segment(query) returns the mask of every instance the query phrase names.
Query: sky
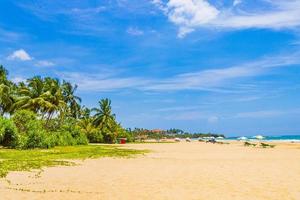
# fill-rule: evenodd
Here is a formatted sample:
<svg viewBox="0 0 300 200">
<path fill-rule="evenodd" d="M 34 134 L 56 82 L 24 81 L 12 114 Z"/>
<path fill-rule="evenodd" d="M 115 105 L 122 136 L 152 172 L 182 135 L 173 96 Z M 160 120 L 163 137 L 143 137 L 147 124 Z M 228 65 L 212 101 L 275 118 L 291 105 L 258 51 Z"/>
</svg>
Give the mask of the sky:
<svg viewBox="0 0 300 200">
<path fill-rule="evenodd" d="M 84 106 L 95 107 L 101 98 L 108 98 L 112 100 L 113 111 L 124 127 L 141 127 L 151 129 L 158 128 L 163 129 L 178 128 L 194 132 L 209 132 L 220 133 L 230 136 L 255 135 L 259 134 L 272 135 L 300 134 L 300 0 L 116 0 L 0 0 L 0 63 L 10 71 L 9 77 L 16 83 L 36 75 L 57 77 L 78 85 L 77 94 L 82 97 Z"/>
</svg>

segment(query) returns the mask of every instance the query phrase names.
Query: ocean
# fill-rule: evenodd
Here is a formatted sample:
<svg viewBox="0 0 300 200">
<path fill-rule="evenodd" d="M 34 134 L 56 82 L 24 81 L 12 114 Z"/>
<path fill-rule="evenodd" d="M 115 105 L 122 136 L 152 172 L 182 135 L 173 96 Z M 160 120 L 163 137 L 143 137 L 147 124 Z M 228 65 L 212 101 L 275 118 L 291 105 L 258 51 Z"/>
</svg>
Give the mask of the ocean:
<svg viewBox="0 0 300 200">
<path fill-rule="evenodd" d="M 275 136 L 264 136 L 263 134 L 264 138 L 263 140 L 274 141 L 272 140 L 277 141 L 279 140 L 284 141 L 299 141 L 300 143 L 300 135 L 291 135 Z M 235 140 L 240 137 L 227 137 L 226 139 L 233 140 Z M 254 139 L 254 140 L 256 139 L 252 137 L 254 136 L 246 136 L 249 140 Z"/>
</svg>

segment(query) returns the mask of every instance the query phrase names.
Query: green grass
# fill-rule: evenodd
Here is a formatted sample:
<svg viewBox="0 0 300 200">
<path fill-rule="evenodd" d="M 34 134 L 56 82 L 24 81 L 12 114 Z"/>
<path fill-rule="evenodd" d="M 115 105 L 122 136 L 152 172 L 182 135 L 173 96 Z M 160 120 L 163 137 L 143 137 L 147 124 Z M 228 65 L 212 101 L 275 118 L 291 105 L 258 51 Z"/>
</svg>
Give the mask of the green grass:
<svg viewBox="0 0 300 200">
<path fill-rule="evenodd" d="M 40 169 L 43 167 L 55 166 L 60 165 L 64 165 L 69 166 L 76 164 L 70 160 L 75 159 L 82 159 L 82 160 L 90 158 L 90 159 L 102 157 L 123 157 L 127 158 L 132 157 L 136 155 L 143 154 L 149 152 L 146 150 L 135 150 L 131 149 L 119 148 L 119 146 L 107 145 L 88 145 L 84 146 L 79 146 L 57 147 L 50 149 L 19 150 L 12 149 L 8 149 L 0 148 L 0 177 L 4 177 L 11 171 L 29 171 L 33 169 Z"/>
</svg>

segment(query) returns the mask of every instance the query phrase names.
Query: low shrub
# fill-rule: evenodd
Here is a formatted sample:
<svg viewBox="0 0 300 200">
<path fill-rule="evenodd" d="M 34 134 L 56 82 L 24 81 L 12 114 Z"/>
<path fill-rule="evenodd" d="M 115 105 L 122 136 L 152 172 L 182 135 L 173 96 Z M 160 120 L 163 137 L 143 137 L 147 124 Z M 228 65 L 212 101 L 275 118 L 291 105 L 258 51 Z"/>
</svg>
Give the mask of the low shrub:
<svg viewBox="0 0 300 200">
<path fill-rule="evenodd" d="M 47 134 L 47 132 L 43 130 L 37 130 L 35 131 L 29 131 L 26 144 L 26 149 L 41 148 L 50 148 L 56 146 L 54 145 L 55 143 L 53 137 L 50 136 L 52 135 Z"/>
<path fill-rule="evenodd" d="M 103 136 L 100 130 L 96 129 L 95 129 L 91 130 L 91 131 L 87 133 L 87 137 L 89 141 L 89 142 L 94 143 L 103 143 L 104 141 Z"/>
<path fill-rule="evenodd" d="M 20 110 L 13 114 L 13 116 L 12 119 L 17 128 L 20 133 L 27 133 L 30 128 L 32 128 L 28 126 L 29 124 L 30 123 L 37 120 L 37 117 L 35 113 L 31 111 L 27 110 Z"/>
<path fill-rule="evenodd" d="M 15 125 L 11 119 L 7 119 L 2 117 L 0 117 L 0 145 L 7 147 L 14 147 L 17 145 L 18 141 L 18 131 Z"/>
<path fill-rule="evenodd" d="M 126 138 L 127 140 L 127 142 L 133 142 L 134 138 L 131 133 L 122 128 L 121 127 L 118 131 L 118 137 L 121 138 Z"/>
<path fill-rule="evenodd" d="M 38 120 L 32 120 L 23 125 L 25 125 L 27 129 L 27 132 L 24 132 L 19 135 L 19 138 L 17 147 L 23 149 L 43 148 L 50 148 L 55 146 L 55 140 L 52 135 L 43 128 L 42 121 Z"/>
<path fill-rule="evenodd" d="M 62 146 L 83 145 L 88 144 L 88 140 L 86 134 L 76 125 L 76 121 L 73 119 L 69 119 L 59 126 L 57 126 L 58 122 L 54 122 L 57 129 L 53 130 L 45 128 L 45 122 L 42 120 L 37 118 L 37 116 L 30 111 L 22 110 L 15 113 L 12 119 L 0 118 L 0 145 L 8 147 L 23 149 L 44 148 L 50 148 L 56 146 Z"/>
</svg>

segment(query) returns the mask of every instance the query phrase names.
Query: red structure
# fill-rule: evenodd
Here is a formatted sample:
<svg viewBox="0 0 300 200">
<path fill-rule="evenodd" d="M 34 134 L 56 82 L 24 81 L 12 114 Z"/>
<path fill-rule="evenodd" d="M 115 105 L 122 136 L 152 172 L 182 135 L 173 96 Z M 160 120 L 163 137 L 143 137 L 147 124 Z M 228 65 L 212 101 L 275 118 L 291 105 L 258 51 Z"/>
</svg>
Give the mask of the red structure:
<svg viewBox="0 0 300 200">
<path fill-rule="evenodd" d="M 125 138 L 120 138 L 119 141 L 120 144 L 126 144 L 126 140 L 128 139 Z"/>
</svg>

